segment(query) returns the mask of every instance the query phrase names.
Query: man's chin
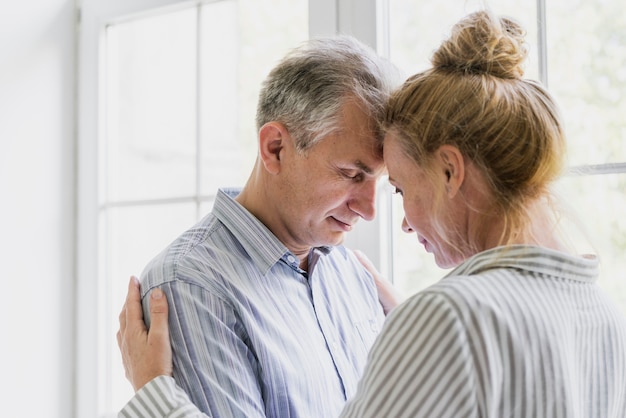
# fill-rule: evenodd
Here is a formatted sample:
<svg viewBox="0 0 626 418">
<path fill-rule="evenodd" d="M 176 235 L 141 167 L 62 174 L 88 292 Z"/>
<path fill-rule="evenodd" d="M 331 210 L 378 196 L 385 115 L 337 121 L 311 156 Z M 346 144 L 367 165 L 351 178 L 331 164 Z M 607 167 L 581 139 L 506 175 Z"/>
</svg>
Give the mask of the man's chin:
<svg viewBox="0 0 626 418">
<path fill-rule="evenodd" d="M 344 243 L 346 237 L 346 233 L 344 232 L 336 232 L 327 236 L 319 246 L 335 246 L 340 245 Z"/>
<path fill-rule="evenodd" d="M 346 240 L 347 234 L 346 232 L 340 232 L 342 233 L 337 233 L 335 237 L 335 243 L 332 245 L 340 245 L 344 244 L 345 240 Z"/>
</svg>

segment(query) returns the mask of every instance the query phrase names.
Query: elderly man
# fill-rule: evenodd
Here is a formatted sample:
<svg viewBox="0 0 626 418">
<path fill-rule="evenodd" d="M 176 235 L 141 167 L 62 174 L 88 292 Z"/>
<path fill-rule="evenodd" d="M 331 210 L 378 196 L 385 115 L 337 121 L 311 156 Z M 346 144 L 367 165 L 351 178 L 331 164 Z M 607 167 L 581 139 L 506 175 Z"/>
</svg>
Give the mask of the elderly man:
<svg viewBox="0 0 626 418">
<path fill-rule="evenodd" d="M 174 368 L 172 377 L 204 414 L 216 417 L 337 417 L 347 399 L 354 394 L 370 348 L 385 319 L 374 281 L 353 253 L 340 245 L 360 217 L 370 221 L 374 216 L 377 179 L 384 172 L 378 123 L 386 100 L 396 80 L 394 68 L 368 48 L 348 37 L 313 40 L 290 52 L 270 73 L 262 85 L 257 112 L 259 154 L 251 174 L 242 191 L 219 190 L 212 212 L 152 260 L 142 274 L 142 294 L 146 319 L 150 323 L 149 294 L 167 296 Z M 119 414 L 124 417 L 172 416 L 180 404 L 182 393 L 170 377 L 160 377 L 147 383 L 139 376 L 133 375 L 126 339 L 126 311 L 122 311 L 118 340 L 127 364 L 127 375 L 138 392 Z"/>
</svg>

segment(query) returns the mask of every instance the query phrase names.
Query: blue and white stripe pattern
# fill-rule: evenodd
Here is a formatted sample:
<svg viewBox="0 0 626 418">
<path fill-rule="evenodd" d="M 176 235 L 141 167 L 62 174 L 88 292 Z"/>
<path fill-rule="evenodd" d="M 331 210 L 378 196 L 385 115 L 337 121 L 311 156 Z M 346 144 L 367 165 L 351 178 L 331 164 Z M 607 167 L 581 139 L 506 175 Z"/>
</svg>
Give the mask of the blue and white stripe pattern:
<svg viewBox="0 0 626 418">
<path fill-rule="evenodd" d="M 148 265 L 142 275 L 142 295 L 145 303 L 150 290 L 158 286 L 166 292 L 170 308 L 169 322 L 174 354 L 174 378 L 203 412 L 213 417 L 329 417 L 338 416 L 347 399 L 354 395 L 370 348 L 382 327 L 384 319 L 373 280 L 351 252 L 342 247 L 312 249 L 309 258 L 309 272 L 299 269 L 299 261 L 271 232 L 225 192 L 220 189 L 212 213 L 182 235 Z M 171 378 L 156 379 L 164 393 L 146 388 L 146 401 L 136 396 L 119 415 L 125 417 L 166 416 L 158 413 L 162 408 L 152 410 L 149 404 L 178 405 L 184 396 L 169 402 L 166 393 L 173 394 Z M 143 313 L 149 314 L 146 302 Z"/>
</svg>

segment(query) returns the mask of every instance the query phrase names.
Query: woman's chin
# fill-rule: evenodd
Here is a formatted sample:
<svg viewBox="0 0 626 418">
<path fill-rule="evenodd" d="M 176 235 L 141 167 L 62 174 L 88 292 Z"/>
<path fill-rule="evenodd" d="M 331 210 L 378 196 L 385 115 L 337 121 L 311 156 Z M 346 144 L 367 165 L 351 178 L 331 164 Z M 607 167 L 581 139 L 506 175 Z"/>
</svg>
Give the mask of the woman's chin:
<svg viewBox="0 0 626 418">
<path fill-rule="evenodd" d="M 442 257 L 439 253 L 435 252 L 433 252 L 434 258 L 435 258 L 435 262 L 438 267 L 442 269 L 448 269 L 453 268 L 460 264 L 460 262 L 456 260 L 454 260 L 448 257 Z"/>
</svg>

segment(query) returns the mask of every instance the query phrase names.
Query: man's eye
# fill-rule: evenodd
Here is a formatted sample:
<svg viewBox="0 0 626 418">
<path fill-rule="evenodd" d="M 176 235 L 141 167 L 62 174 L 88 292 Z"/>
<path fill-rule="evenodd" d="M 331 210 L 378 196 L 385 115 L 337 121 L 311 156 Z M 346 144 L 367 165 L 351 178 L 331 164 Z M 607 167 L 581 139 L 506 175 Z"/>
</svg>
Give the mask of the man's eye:
<svg viewBox="0 0 626 418">
<path fill-rule="evenodd" d="M 359 180 L 360 182 L 363 178 L 363 174 L 361 172 L 357 171 L 344 171 L 343 174 L 345 177 L 358 182 Z"/>
</svg>

